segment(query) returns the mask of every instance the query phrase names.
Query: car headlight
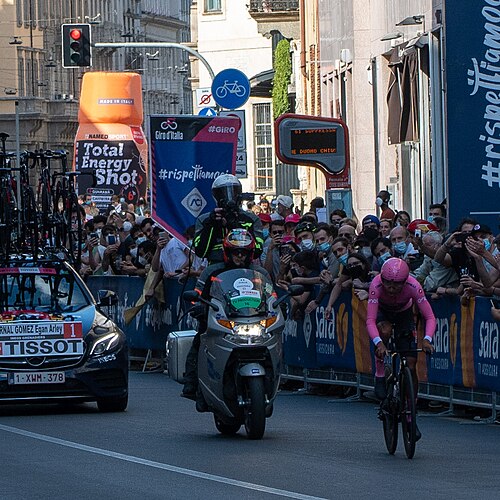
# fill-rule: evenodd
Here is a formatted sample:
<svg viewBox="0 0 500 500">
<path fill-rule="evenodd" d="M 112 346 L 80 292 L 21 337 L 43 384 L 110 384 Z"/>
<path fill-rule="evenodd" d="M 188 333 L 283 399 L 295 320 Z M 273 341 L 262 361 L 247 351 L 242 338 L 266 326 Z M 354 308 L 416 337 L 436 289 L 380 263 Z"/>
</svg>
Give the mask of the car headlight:
<svg viewBox="0 0 500 500">
<path fill-rule="evenodd" d="M 101 355 L 111 350 L 117 346 L 119 342 L 120 337 L 118 332 L 112 331 L 112 332 L 104 335 L 95 339 L 90 352 L 90 355 L 95 355 L 93 356 Z"/>
</svg>

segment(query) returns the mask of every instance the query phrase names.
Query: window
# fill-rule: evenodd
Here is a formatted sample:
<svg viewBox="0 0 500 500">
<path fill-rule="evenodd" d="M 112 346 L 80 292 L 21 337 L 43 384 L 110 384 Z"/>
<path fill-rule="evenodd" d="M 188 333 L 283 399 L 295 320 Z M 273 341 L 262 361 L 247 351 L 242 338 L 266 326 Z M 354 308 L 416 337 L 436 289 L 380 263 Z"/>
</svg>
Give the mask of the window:
<svg viewBox="0 0 500 500">
<path fill-rule="evenodd" d="M 256 190 L 264 190 L 268 191 L 273 189 L 273 159 L 272 132 L 271 103 L 263 103 L 253 105 L 254 123 L 255 153 L 256 175 Z"/>
<path fill-rule="evenodd" d="M 221 12 L 222 10 L 222 0 L 204 0 L 204 11 L 205 13 L 216 12 Z"/>
</svg>

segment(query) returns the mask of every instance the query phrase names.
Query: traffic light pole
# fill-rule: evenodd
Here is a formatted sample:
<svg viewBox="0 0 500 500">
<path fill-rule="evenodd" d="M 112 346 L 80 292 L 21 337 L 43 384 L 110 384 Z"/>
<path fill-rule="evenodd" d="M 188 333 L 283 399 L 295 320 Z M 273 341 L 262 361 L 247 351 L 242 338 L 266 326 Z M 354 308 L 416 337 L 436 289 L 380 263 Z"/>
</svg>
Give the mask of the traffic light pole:
<svg viewBox="0 0 500 500">
<path fill-rule="evenodd" d="M 129 48 L 175 48 L 186 51 L 202 62 L 206 68 L 212 80 L 214 79 L 215 73 L 205 58 L 195 50 L 182 44 L 170 42 L 97 42 L 92 44 L 93 47 L 100 48 L 123 48 L 121 47 Z"/>
</svg>

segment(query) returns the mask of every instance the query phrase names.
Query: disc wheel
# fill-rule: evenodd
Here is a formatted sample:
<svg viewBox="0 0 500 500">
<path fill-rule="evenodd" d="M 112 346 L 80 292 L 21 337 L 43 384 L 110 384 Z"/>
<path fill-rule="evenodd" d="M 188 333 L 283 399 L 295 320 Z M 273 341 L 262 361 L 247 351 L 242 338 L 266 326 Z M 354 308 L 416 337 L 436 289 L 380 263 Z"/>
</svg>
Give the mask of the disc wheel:
<svg viewBox="0 0 500 500">
<path fill-rule="evenodd" d="M 409 459 L 413 458 L 415 452 L 416 438 L 416 415 L 415 400 L 412 376 L 409 368 L 405 367 L 402 378 L 401 399 L 401 417 L 403 440 L 406 454 Z"/>
<path fill-rule="evenodd" d="M 232 423 L 225 422 L 215 415 L 214 414 L 214 419 L 215 425 L 217 429 L 221 434 L 226 435 L 232 435 L 236 434 L 239 430 L 241 426 L 241 424 L 236 422 Z"/>
<path fill-rule="evenodd" d="M 398 437 L 398 418 L 397 411 L 394 411 L 397 406 L 397 400 L 394 399 L 394 381 L 387 384 L 387 392 L 388 396 L 381 404 L 382 419 L 385 443 L 388 451 L 391 455 L 395 453 L 397 447 Z"/>
<path fill-rule="evenodd" d="M 247 396 L 249 403 L 245 410 L 245 427 L 248 439 L 261 439 L 265 430 L 265 423 L 266 419 L 265 412 L 265 398 L 264 381 L 263 377 L 248 377 L 246 381 L 247 387 Z"/>
</svg>

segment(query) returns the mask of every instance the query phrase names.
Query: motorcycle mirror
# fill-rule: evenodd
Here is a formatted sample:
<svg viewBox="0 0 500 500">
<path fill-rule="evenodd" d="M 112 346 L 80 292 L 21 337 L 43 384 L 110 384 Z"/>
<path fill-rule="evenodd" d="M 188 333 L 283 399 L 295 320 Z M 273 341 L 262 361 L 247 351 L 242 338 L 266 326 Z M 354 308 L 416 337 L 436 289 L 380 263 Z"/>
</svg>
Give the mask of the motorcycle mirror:
<svg viewBox="0 0 500 500">
<path fill-rule="evenodd" d="M 189 291 L 185 291 L 183 294 L 183 300 L 189 302 L 199 302 L 200 298 L 200 295 L 195 290 L 191 290 Z"/>
</svg>

